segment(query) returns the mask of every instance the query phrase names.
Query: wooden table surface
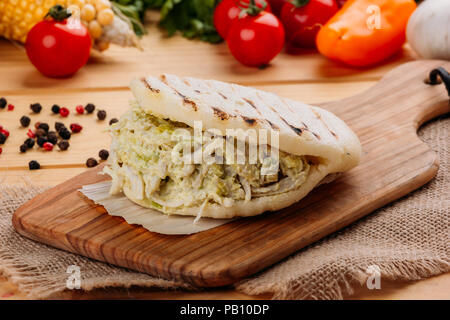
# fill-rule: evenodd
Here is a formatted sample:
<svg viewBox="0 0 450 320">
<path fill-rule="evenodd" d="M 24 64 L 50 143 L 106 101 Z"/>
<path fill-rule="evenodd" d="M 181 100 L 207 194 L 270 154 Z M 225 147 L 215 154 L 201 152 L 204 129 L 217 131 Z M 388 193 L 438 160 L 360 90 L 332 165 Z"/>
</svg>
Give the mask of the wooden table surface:
<svg viewBox="0 0 450 320">
<path fill-rule="evenodd" d="M 84 171 L 86 158 L 97 156 L 98 150 L 109 147 L 109 137 L 104 131 L 110 118 L 120 116 L 128 106 L 128 100 L 132 98 L 127 86 L 132 77 L 168 73 L 235 82 L 275 92 L 280 95 L 310 103 L 324 102 L 344 98 L 369 88 L 388 71 L 397 65 L 413 59 L 413 55 L 407 47 L 399 54 L 381 66 L 369 69 L 352 69 L 327 60 L 316 53 L 309 51 L 294 55 L 283 53 L 274 60 L 270 66 L 262 70 L 243 67 L 231 57 L 225 44 L 213 45 L 184 39 L 180 37 L 164 38 L 154 26 L 150 26 L 148 35 L 142 39 L 143 51 L 113 47 L 104 53 L 94 55 L 87 66 L 72 78 L 55 80 L 43 77 L 29 63 L 23 48 L 4 40 L 0 40 L 0 94 L 16 107 L 14 111 L 0 111 L 0 124 L 8 128 L 11 133 L 0 157 L 0 183 L 19 183 L 27 179 L 39 185 L 53 186 Z M 68 107 L 72 113 L 65 123 L 79 122 L 84 127 L 83 132 L 72 137 L 70 150 L 66 152 L 54 151 L 50 153 L 35 149 L 25 154 L 19 154 L 19 146 L 26 137 L 26 129 L 20 128 L 19 122 L 20 116 L 30 114 L 29 103 L 40 102 L 45 109 L 38 115 L 30 115 L 33 123 L 37 121 L 52 123 L 61 119 L 50 112 L 51 105 L 55 103 Z M 362 288 L 349 298 L 358 299 L 450 299 L 450 273 L 435 277 L 417 282 L 382 282 L 382 290 L 372 291 Z M 162 291 L 136 288 L 128 290 L 116 289 L 106 289 L 89 292 L 66 292 L 53 298 L 74 299 L 118 298 L 178 299 L 247 299 L 270 298 L 270 296 L 250 297 L 230 289 L 217 289 L 199 293 Z M 95 115 L 74 115 L 74 99 L 80 104 L 91 102 L 108 112 L 108 121 L 97 121 Z M 5 278 L 0 278 L 0 299 L 25 298 L 24 294 Z M 42 170 L 29 171 L 26 166 L 31 159 L 37 159 L 42 164 Z"/>
</svg>

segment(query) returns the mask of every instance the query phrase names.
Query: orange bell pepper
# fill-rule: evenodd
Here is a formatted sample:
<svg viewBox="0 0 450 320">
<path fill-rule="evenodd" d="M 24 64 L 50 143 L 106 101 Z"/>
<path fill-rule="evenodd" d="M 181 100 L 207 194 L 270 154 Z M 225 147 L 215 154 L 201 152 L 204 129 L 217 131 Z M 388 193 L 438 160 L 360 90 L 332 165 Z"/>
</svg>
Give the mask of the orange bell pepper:
<svg viewBox="0 0 450 320">
<path fill-rule="evenodd" d="M 320 53 L 331 59 L 340 61 L 346 64 L 354 66 L 367 66 L 375 64 L 391 56 L 401 48 L 405 41 L 405 31 L 409 17 L 416 8 L 415 0 L 349 0 L 338 13 L 331 18 L 321 29 L 318 34 L 316 40 L 317 47 Z"/>
</svg>

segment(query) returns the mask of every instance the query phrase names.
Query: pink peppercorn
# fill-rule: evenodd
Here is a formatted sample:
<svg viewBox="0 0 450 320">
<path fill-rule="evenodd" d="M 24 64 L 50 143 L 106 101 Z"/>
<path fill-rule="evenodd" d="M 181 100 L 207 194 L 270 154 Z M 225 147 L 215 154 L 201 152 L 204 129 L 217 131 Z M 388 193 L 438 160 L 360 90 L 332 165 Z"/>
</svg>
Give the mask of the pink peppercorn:
<svg viewBox="0 0 450 320">
<path fill-rule="evenodd" d="M 8 130 L 2 128 L 0 131 L 0 133 L 4 134 L 6 138 L 8 138 L 10 134 Z"/>
<path fill-rule="evenodd" d="M 9 104 L 8 107 L 8 111 L 10 111 L 14 110 L 15 106 L 11 104 Z"/>
<path fill-rule="evenodd" d="M 77 107 L 76 105 L 76 112 L 79 114 L 83 114 L 84 112 L 84 107 L 82 105 L 78 105 Z"/>
<path fill-rule="evenodd" d="M 34 132 L 30 129 L 29 129 L 27 133 L 27 136 L 31 138 L 35 138 L 36 136 Z"/>
<path fill-rule="evenodd" d="M 60 109 L 60 115 L 63 117 L 67 117 L 69 114 L 70 113 L 68 109 L 64 107 Z"/>
<path fill-rule="evenodd" d="M 70 127 L 70 128 L 73 133 L 77 133 L 81 131 L 82 130 L 82 126 L 78 124 L 74 123 L 75 124 L 71 124 Z"/>
<path fill-rule="evenodd" d="M 49 142 L 45 142 L 43 145 L 43 148 L 47 151 L 52 151 L 52 150 L 54 146 L 53 144 Z"/>
</svg>

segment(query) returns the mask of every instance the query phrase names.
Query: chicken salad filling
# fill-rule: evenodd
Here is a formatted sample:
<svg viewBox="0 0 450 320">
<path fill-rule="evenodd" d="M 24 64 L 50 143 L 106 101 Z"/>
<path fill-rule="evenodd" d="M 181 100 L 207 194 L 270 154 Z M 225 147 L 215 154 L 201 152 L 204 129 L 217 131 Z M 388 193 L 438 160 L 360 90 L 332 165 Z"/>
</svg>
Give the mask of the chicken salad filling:
<svg viewBox="0 0 450 320">
<path fill-rule="evenodd" d="M 134 101 L 132 107 L 119 121 L 111 126 L 110 131 L 112 138 L 110 161 L 103 171 L 112 177 L 111 194 L 117 194 L 125 189 L 136 199 L 157 210 L 170 214 L 187 207 L 203 207 L 209 204 L 217 204 L 228 207 L 241 200 L 248 201 L 253 198 L 279 194 L 299 188 L 307 179 L 312 163 L 308 157 L 294 155 L 279 151 L 277 158 L 277 172 L 266 175 L 264 170 L 273 160 L 271 147 L 266 145 L 267 153 L 262 157 L 258 157 L 256 163 L 250 163 L 247 152 L 245 163 L 211 162 L 194 163 L 175 161 L 174 156 L 180 146 L 188 146 L 194 151 L 194 129 L 182 123 L 160 118 L 146 112 Z M 177 129 L 182 129 L 193 135 L 176 135 Z"/>
</svg>

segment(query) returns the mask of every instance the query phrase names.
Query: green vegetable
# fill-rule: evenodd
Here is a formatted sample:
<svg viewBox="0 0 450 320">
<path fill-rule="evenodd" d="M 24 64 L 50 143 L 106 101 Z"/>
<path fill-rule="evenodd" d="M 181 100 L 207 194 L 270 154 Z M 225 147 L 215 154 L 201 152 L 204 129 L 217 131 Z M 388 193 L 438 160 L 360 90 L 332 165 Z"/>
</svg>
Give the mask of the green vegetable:
<svg viewBox="0 0 450 320">
<path fill-rule="evenodd" d="M 159 23 L 160 27 L 166 30 L 168 37 L 180 32 L 185 37 L 190 39 L 199 38 L 200 40 L 212 43 L 218 43 L 223 40 L 214 28 L 213 19 L 214 9 L 220 0 L 112 0 L 114 3 L 114 8 L 130 19 L 137 35 L 142 35 L 146 32 L 141 22 L 143 22 L 146 9 L 160 9 L 161 13 L 161 17 Z"/>
</svg>

